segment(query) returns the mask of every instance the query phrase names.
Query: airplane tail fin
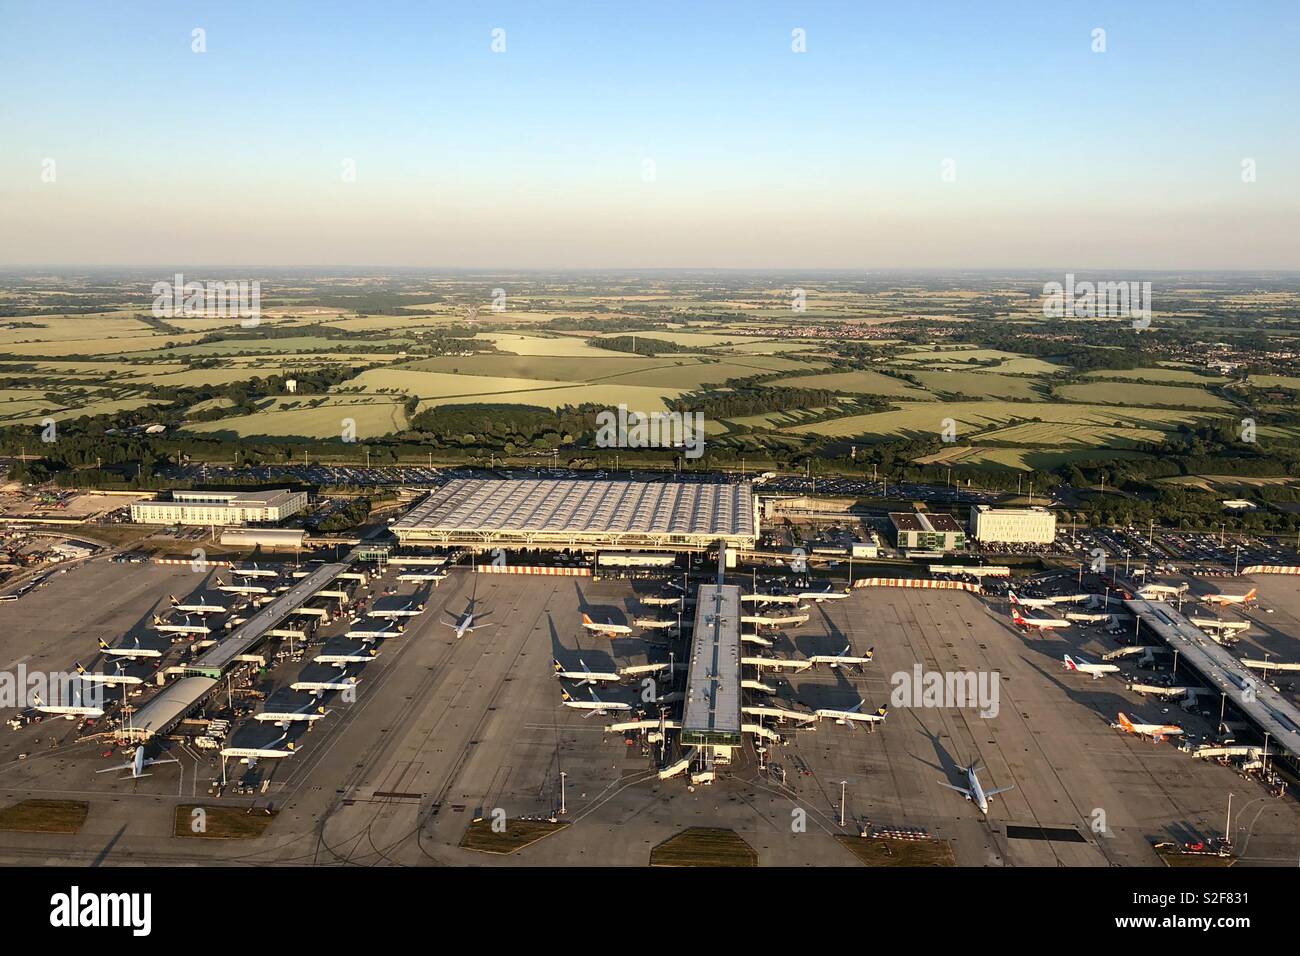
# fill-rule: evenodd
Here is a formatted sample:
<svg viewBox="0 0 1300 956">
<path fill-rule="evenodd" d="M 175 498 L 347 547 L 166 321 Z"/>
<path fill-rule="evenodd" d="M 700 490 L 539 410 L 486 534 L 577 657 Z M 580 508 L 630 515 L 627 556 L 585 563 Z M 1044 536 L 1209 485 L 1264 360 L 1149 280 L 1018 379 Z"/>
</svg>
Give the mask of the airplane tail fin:
<svg viewBox="0 0 1300 956">
<path fill-rule="evenodd" d="M 873 659 L 874 655 L 874 646 L 869 648 L 864 657 L 868 660 Z"/>
<path fill-rule="evenodd" d="M 83 666 L 78 662 L 74 660 L 74 665 L 76 670 L 78 674 L 85 675 L 87 672 Z"/>
<path fill-rule="evenodd" d="M 1118 712 L 1118 721 L 1123 728 L 1130 733 L 1134 732 L 1134 727 L 1131 721 L 1123 712 Z"/>
<path fill-rule="evenodd" d="M 572 701 L 573 699 L 566 688 L 562 688 L 562 700 L 566 702 Z"/>
<path fill-rule="evenodd" d="M 1257 595 L 1257 588 L 1252 588 L 1245 596 L 1245 601 L 1250 601 L 1255 599 Z"/>
<path fill-rule="evenodd" d="M 1067 669 L 1072 670 L 1077 670 L 1078 668 L 1076 662 L 1072 659 L 1070 655 L 1066 654 L 1063 657 L 1063 661 Z"/>
<path fill-rule="evenodd" d="M 888 712 L 888 708 L 885 706 L 883 706 L 876 711 L 876 716 L 883 718 L 887 717 Z"/>
<path fill-rule="evenodd" d="M 1014 606 L 1017 606 L 1021 603 L 1013 591 L 1008 591 L 1008 595 L 1010 603 Z"/>
<path fill-rule="evenodd" d="M 37 708 L 41 707 L 43 703 L 40 696 L 38 692 L 33 692 L 32 698 L 33 702 L 33 706 Z"/>
<path fill-rule="evenodd" d="M 98 645 L 101 650 L 108 651 L 112 648 L 101 638 L 98 641 Z"/>
<path fill-rule="evenodd" d="M 587 613 L 583 612 L 582 617 L 583 623 L 589 625 L 594 623 Z"/>
</svg>

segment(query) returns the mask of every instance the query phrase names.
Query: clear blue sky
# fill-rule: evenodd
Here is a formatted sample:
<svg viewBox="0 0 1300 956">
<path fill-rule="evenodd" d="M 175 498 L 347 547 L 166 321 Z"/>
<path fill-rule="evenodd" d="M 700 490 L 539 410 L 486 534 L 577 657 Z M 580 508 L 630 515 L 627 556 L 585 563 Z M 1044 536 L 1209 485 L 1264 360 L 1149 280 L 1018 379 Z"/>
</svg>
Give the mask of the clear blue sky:
<svg viewBox="0 0 1300 956">
<path fill-rule="evenodd" d="M 1280 268 L 1300 267 L 1300 8 L 1294 2 L 990 3 L 128 3 L 0 2 L 0 264 L 313 264 L 465 266 L 672 266 Z M 791 30 L 806 30 L 807 53 L 791 52 Z M 206 54 L 190 51 L 195 27 L 206 30 Z M 505 53 L 491 52 L 493 28 L 505 29 Z M 1106 52 L 1093 53 L 1092 30 L 1105 29 Z M 1257 181 L 1240 180 L 1245 158 L 1256 161 Z M 943 181 L 944 160 L 955 160 L 956 182 Z M 55 182 L 41 181 L 45 161 L 54 160 Z"/>
</svg>

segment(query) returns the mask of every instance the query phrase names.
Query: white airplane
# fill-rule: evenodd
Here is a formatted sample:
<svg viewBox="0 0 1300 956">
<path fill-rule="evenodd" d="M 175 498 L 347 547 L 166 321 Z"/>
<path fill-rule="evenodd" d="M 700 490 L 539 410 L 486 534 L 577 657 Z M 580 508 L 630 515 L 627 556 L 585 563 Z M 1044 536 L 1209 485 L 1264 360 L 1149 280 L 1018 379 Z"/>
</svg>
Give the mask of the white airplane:
<svg viewBox="0 0 1300 956">
<path fill-rule="evenodd" d="M 749 602 L 763 604 L 797 604 L 800 602 L 802 595 L 796 594 L 764 594 L 756 592 L 751 594 L 745 594 L 741 596 L 742 602 Z"/>
<path fill-rule="evenodd" d="M 231 575 L 246 578 L 279 578 L 280 572 L 268 569 L 259 569 L 255 562 L 251 569 L 241 569 L 231 568 Z"/>
<path fill-rule="evenodd" d="M 773 616 L 761 615 L 749 615 L 740 617 L 742 622 L 760 626 L 777 627 L 792 625 L 797 627 L 809 620 L 809 614 L 799 614 L 780 616 Z"/>
<path fill-rule="evenodd" d="M 850 595 L 845 591 L 836 591 L 828 589 L 824 591 L 807 591 L 799 593 L 796 597 L 800 599 L 810 600 L 816 603 L 820 603 L 826 600 L 839 600 L 847 598 Z"/>
<path fill-rule="evenodd" d="M 394 630 L 368 630 L 362 629 L 348 630 L 344 636 L 351 639 L 359 639 L 365 641 L 372 641 L 382 639 L 395 638 L 401 635 L 404 630 L 404 626 L 398 625 Z"/>
<path fill-rule="evenodd" d="M 227 747 L 220 750 L 221 757 L 240 757 L 253 759 L 266 758 L 281 758 L 286 757 L 294 753 L 295 743 L 286 741 L 284 749 L 278 749 L 274 745 L 287 740 L 287 729 L 285 734 L 273 741 L 265 747 Z"/>
<path fill-rule="evenodd" d="M 342 673 L 337 677 L 318 680 L 297 681 L 289 685 L 291 689 L 298 691 L 310 691 L 314 696 L 324 691 L 345 690 L 359 684 L 359 678 Z"/>
<path fill-rule="evenodd" d="M 690 596 L 683 596 L 660 595 L 658 596 L 647 596 L 640 598 L 641 603 L 652 606 L 663 606 L 680 605 L 684 606 L 695 603 L 695 598 Z"/>
<path fill-rule="evenodd" d="M 579 700 L 570 695 L 566 688 L 562 688 L 562 705 L 571 708 L 585 710 L 584 719 L 596 714 L 606 716 L 610 711 L 619 712 L 630 711 L 632 708 L 630 704 L 618 702 L 605 702 L 598 697 L 593 689 L 589 687 L 588 691 L 592 699 L 588 701 Z"/>
<path fill-rule="evenodd" d="M 1019 609 L 1021 602 L 1013 592 L 1009 592 L 1010 601 L 1012 606 L 1012 619 L 1014 623 L 1027 629 L 1034 628 L 1041 630 L 1048 630 L 1069 627 L 1073 623 L 1065 619 L 1053 618 L 1026 618 L 1021 614 Z"/>
<path fill-rule="evenodd" d="M 446 570 L 433 572 L 406 572 L 398 575 L 397 580 L 403 582 L 439 582 L 448 576 L 448 572 Z"/>
<path fill-rule="evenodd" d="M 101 651 L 116 658 L 130 659 L 143 658 L 158 658 L 162 656 L 162 650 L 140 647 L 139 638 L 135 638 L 135 644 L 132 648 L 119 647 L 115 648 L 110 646 L 103 639 L 99 639 L 98 644 Z"/>
<path fill-rule="evenodd" d="M 88 672 L 79 662 L 74 662 L 78 674 L 83 682 L 102 683 L 109 687 L 115 687 L 119 684 L 128 685 L 136 685 L 144 683 L 141 678 L 125 675 L 120 664 L 113 675 Z"/>
<path fill-rule="evenodd" d="M 152 628 L 162 633 L 207 635 L 211 633 L 211 629 L 203 624 L 190 624 L 188 616 L 184 624 L 170 623 L 164 622 L 161 618 L 155 615 L 153 619 Z"/>
<path fill-rule="evenodd" d="M 850 654 L 851 645 L 847 644 L 839 654 L 827 655 L 813 655 L 807 659 L 814 665 L 827 664 L 832 668 L 837 668 L 841 666 L 856 666 L 860 668 L 865 665 L 871 663 L 874 655 L 874 647 L 870 648 L 864 656 L 855 656 Z"/>
<path fill-rule="evenodd" d="M 584 611 L 582 618 L 584 628 L 606 637 L 613 637 L 623 635 L 631 635 L 633 632 L 631 626 L 615 624 L 611 621 L 601 624 L 594 622 Z"/>
<path fill-rule="evenodd" d="M 367 616 L 373 618 L 389 618 L 414 617 L 422 613 L 424 609 L 424 605 L 417 605 L 413 602 L 409 602 L 401 608 L 381 609 L 373 609 L 367 612 Z"/>
<path fill-rule="evenodd" d="M 1221 594 L 1209 594 L 1201 596 L 1201 601 L 1218 606 L 1239 605 L 1244 605 L 1254 601 L 1257 596 L 1257 588 L 1253 588 L 1244 595 Z"/>
<path fill-rule="evenodd" d="M 1176 597 L 1188 589 L 1188 584 L 1178 586 L 1162 585 L 1153 583 L 1146 585 L 1139 589 L 1138 596 L 1148 600 L 1161 600 L 1168 597 Z"/>
<path fill-rule="evenodd" d="M 269 721 L 275 722 L 276 726 L 286 727 L 289 722 L 298 721 L 314 722 L 333 712 L 320 705 L 314 698 L 306 703 L 302 709 L 295 711 L 264 711 L 255 715 L 255 719 L 262 722 Z"/>
<path fill-rule="evenodd" d="M 1170 736 L 1182 735 L 1185 731 L 1180 726 L 1171 724 L 1159 724 L 1134 722 L 1121 711 L 1118 715 L 1118 727 L 1127 733 L 1151 737 L 1153 741 L 1160 741 Z"/>
<path fill-rule="evenodd" d="M 146 758 L 145 753 L 145 748 L 143 744 L 137 746 L 134 758 L 131 762 L 113 767 L 97 770 L 96 774 L 124 770 L 130 770 L 130 779 L 137 779 L 151 775 L 143 772 L 146 767 L 168 763 L 179 763 L 179 760 L 172 758 Z"/>
<path fill-rule="evenodd" d="M 579 658 L 579 663 L 582 668 L 581 672 L 566 670 L 558 659 L 553 659 L 555 675 L 560 678 L 573 680 L 577 681 L 577 687 L 601 681 L 618 682 L 621 678 L 620 673 L 602 672 L 594 672 L 590 670 L 583 660 Z"/>
<path fill-rule="evenodd" d="M 217 590 L 228 593 L 243 594 L 264 595 L 269 593 L 269 589 L 263 586 L 247 584 L 226 584 L 219 577 L 215 579 L 215 586 Z"/>
<path fill-rule="evenodd" d="M 850 709 L 819 708 L 814 711 L 813 716 L 819 719 L 833 719 L 837 724 L 844 725 L 851 729 L 854 722 L 862 722 L 871 723 L 884 721 L 887 716 L 888 708 L 883 706 L 873 713 L 862 713 L 861 709 L 865 704 L 865 700 L 861 700 Z"/>
<path fill-rule="evenodd" d="M 1014 785 L 985 791 L 979 781 L 977 775 L 979 768 L 975 763 L 963 769 L 966 774 L 969 786 L 965 787 L 956 786 L 941 780 L 942 785 L 961 793 L 965 795 L 968 801 L 975 803 L 981 813 L 987 816 L 991 799 L 997 795 L 1014 789 Z"/>
<path fill-rule="evenodd" d="M 1120 669 L 1117 665 L 1106 663 L 1090 663 L 1082 659 L 1076 660 L 1066 653 L 1063 657 L 1064 667 L 1068 670 L 1089 674 L 1095 680 L 1108 673 L 1117 673 Z"/>
<path fill-rule="evenodd" d="M 68 705 L 48 704 L 44 703 L 38 694 L 33 694 L 33 708 L 39 712 L 62 716 L 67 720 L 71 720 L 81 717 L 98 718 L 104 716 L 103 708 L 81 705 L 81 693 L 74 687 L 73 692 L 73 704 Z"/>
<path fill-rule="evenodd" d="M 211 613 L 223 613 L 228 609 L 223 606 L 208 603 L 200 596 L 200 604 L 181 604 L 175 596 L 168 595 L 173 610 L 184 614 L 195 613 L 201 615 Z"/>
<path fill-rule="evenodd" d="M 472 601 L 471 607 L 457 623 L 453 624 L 447 621 L 441 621 L 441 623 L 455 630 L 455 636 L 457 640 L 461 639 L 466 633 L 471 633 L 477 630 L 489 627 L 494 626 L 494 623 L 490 623 L 475 625 L 473 623 L 476 615 L 472 609 Z"/>
<path fill-rule="evenodd" d="M 1050 599 L 1044 598 L 1034 598 L 1014 596 L 1013 602 L 1029 608 L 1045 608 L 1054 606 L 1055 602 Z"/>
<path fill-rule="evenodd" d="M 672 630 L 675 631 L 678 627 L 677 621 L 669 619 L 643 618 L 638 618 L 633 621 L 636 626 L 649 630 L 662 631 Z"/>
<path fill-rule="evenodd" d="M 368 663 L 380 654 L 378 649 L 372 646 L 367 641 L 367 645 L 353 653 L 320 653 L 312 659 L 316 662 L 324 664 L 343 665 L 354 663 Z"/>
<path fill-rule="evenodd" d="M 666 662 L 662 664 L 632 664 L 626 667 L 620 667 L 618 670 L 618 677 L 636 677 L 642 674 L 657 674 L 673 666 L 673 665 Z M 664 699 L 662 693 L 659 697 L 660 701 Z"/>
</svg>

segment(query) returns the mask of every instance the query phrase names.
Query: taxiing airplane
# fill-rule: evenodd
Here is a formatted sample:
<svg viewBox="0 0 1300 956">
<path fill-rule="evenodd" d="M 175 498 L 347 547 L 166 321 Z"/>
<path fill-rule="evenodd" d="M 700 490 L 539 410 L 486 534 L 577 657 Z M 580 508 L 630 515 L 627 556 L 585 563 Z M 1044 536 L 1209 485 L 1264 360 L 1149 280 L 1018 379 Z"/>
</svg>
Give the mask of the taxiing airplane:
<svg viewBox="0 0 1300 956">
<path fill-rule="evenodd" d="M 67 720 L 73 720 L 79 717 L 97 718 L 104 716 L 103 708 L 82 705 L 80 692 L 74 689 L 73 696 L 74 703 L 69 705 L 49 704 L 44 703 L 38 694 L 33 694 L 33 709 L 39 712 L 54 715 L 62 716 Z"/>
<path fill-rule="evenodd" d="M 211 633 L 211 628 L 203 624 L 191 624 L 187 615 L 185 622 L 181 624 L 164 622 L 162 618 L 155 615 L 153 619 L 152 628 L 162 633 L 185 634 L 206 635 Z"/>
<path fill-rule="evenodd" d="M 216 590 L 229 593 L 240 594 L 264 595 L 269 593 L 269 589 L 263 586 L 247 584 L 225 584 L 219 576 L 215 581 Z"/>
<path fill-rule="evenodd" d="M 1203 595 L 1200 600 L 1207 603 L 1219 606 L 1244 605 L 1253 602 L 1257 596 L 1257 588 L 1253 588 L 1244 595 L 1222 594 L 1224 593 Z"/>
<path fill-rule="evenodd" d="M 1149 736 L 1154 741 L 1161 741 L 1167 737 L 1185 734 L 1183 728 L 1177 725 L 1134 722 L 1121 711 L 1118 715 L 1118 726 L 1125 732 L 1142 736 Z"/>
<path fill-rule="evenodd" d="M 980 768 L 974 763 L 964 769 L 968 783 L 968 787 L 964 787 L 953 785 L 944 781 L 939 781 L 942 785 L 965 795 L 966 799 L 974 803 L 986 817 L 989 811 L 989 804 L 994 796 L 1014 789 L 1014 785 L 985 791 L 979 781 L 977 774 Z"/>
<path fill-rule="evenodd" d="M 489 627 L 494 626 L 494 623 L 489 623 L 474 625 L 475 613 L 473 609 L 473 601 L 463 617 L 456 623 L 445 621 L 440 622 L 455 630 L 455 636 L 457 640 L 461 639 L 465 634 Z"/>
<path fill-rule="evenodd" d="M 179 760 L 172 758 L 146 758 L 145 753 L 145 748 L 142 744 L 137 746 L 134 758 L 131 762 L 113 767 L 97 770 L 96 774 L 101 773 L 129 770 L 131 779 L 137 779 L 151 775 L 142 771 L 147 767 L 167 763 L 179 763 Z"/>
<path fill-rule="evenodd" d="M 1009 592 L 1009 596 L 1012 607 L 1012 619 L 1014 623 L 1027 629 L 1034 628 L 1041 630 L 1046 630 L 1070 627 L 1072 622 L 1065 619 L 1053 618 L 1026 618 L 1021 614 L 1019 609 L 1022 603 L 1013 592 Z"/>
<path fill-rule="evenodd" d="M 851 730 L 854 722 L 860 722 L 871 723 L 884 721 L 887 716 L 888 708 L 883 706 L 873 713 L 862 713 L 861 709 L 866 704 L 864 698 L 851 708 L 846 709 L 820 708 L 813 711 L 813 716 L 819 719 L 833 719 L 836 724 L 845 725 Z"/>
<path fill-rule="evenodd" d="M 139 639 L 135 637 L 135 643 L 133 647 L 112 647 L 102 639 L 97 640 L 99 647 L 102 652 L 115 658 L 129 659 L 146 658 L 158 658 L 162 656 L 162 650 L 141 647 Z"/>
<path fill-rule="evenodd" d="M 553 659 L 555 675 L 560 678 L 573 680 L 577 681 L 577 686 L 582 686 L 586 684 L 593 684 L 600 681 L 616 682 L 620 680 L 620 674 L 607 672 L 594 672 L 590 670 L 583 660 L 579 658 L 579 663 L 582 668 L 581 672 L 566 670 L 558 659 Z"/>
<path fill-rule="evenodd" d="M 1064 654 L 1063 659 L 1064 667 L 1068 670 L 1089 674 L 1095 680 L 1108 673 L 1117 673 L 1120 669 L 1117 665 L 1106 663 L 1090 663 L 1081 658 L 1077 660 L 1073 658 L 1068 654 Z"/>
<path fill-rule="evenodd" d="M 633 631 L 630 626 L 616 624 L 611 621 L 601 624 L 595 622 L 584 612 L 582 618 L 584 628 L 606 637 L 610 637 L 631 635 Z"/>
<path fill-rule="evenodd" d="M 141 678 L 125 675 L 120 665 L 114 674 L 104 674 L 88 672 L 79 662 L 74 662 L 77 673 L 82 681 L 96 683 L 102 683 L 109 687 L 115 687 L 119 684 L 128 685 L 136 685 L 144 683 Z"/>
<path fill-rule="evenodd" d="M 589 687 L 590 701 L 584 701 L 574 698 L 566 689 L 562 688 L 562 705 L 571 708 L 585 710 L 584 719 L 597 714 L 605 716 L 612 712 L 626 712 L 632 709 L 630 704 L 619 702 L 605 702 L 598 697 L 593 689 Z"/>
</svg>

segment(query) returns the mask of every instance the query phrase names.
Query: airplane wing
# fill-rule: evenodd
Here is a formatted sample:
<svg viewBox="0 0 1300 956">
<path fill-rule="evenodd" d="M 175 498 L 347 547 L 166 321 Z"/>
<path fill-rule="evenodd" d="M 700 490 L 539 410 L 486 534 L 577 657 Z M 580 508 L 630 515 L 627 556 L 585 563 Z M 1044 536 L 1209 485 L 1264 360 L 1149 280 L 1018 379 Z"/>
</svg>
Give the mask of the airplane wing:
<svg viewBox="0 0 1300 956">
<path fill-rule="evenodd" d="M 148 766 L 171 763 L 179 763 L 180 761 L 175 758 L 168 758 L 164 759 L 153 759 L 145 761 Z"/>
<path fill-rule="evenodd" d="M 95 771 L 96 773 L 115 772 L 123 770 L 130 770 L 134 768 L 134 763 L 130 762 L 127 763 Z"/>
<path fill-rule="evenodd" d="M 1005 787 L 997 788 L 991 790 L 985 791 L 986 797 L 991 797 L 1015 789 L 1015 785 L 1010 785 Z"/>
<path fill-rule="evenodd" d="M 944 781 L 939 781 L 941 785 L 963 794 L 968 798 L 972 798 L 972 794 L 969 789 L 948 783 Z"/>
</svg>

